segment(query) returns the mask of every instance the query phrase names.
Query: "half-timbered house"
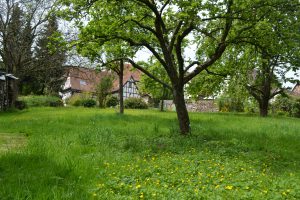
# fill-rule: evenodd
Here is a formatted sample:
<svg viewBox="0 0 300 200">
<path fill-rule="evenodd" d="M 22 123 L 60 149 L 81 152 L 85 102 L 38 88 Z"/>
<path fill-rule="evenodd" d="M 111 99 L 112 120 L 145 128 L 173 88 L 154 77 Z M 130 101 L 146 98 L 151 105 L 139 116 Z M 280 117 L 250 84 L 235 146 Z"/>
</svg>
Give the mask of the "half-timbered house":
<svg viewBox="0 0 300 200">
<path fill-rule="evenodd" d="M 114 77 L 113 86 L 111 93 L 114 95 L 118 95 L 119 90 L 119 86 L 118 75 L 111 71 L 102 71 L 100 72 L 94 69 L 71 66 L 66 67 L 66 82 L 62 87 L 62 91 L 61 95 L 63 99 L 67 99 L 76 93 L 83 93 L 85 92 L 93 94 L 96 92 L 96 88 L 99 83 L 104 76 L 109 76 L 109 75 Z M 139 82 L 141 76 L 141 72 L 137 70 L 134 70 L 130 64 L 125 64 L 124 68 L 123 81 L 123 98 L 125 99 L 131 97 L 141 98 L 141 95 L 138 89 L 137 82 Z"/>
</svg>

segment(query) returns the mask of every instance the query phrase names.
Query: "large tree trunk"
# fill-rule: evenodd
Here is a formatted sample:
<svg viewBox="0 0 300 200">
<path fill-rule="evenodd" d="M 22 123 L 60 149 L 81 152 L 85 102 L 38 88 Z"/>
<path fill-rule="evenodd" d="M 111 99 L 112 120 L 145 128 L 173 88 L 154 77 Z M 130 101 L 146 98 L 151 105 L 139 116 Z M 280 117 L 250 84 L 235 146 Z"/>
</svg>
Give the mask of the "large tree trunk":
<svg viewBox="0 0 300 200">
<path fill-rule="evenodd" d="M 18 92 L 17 81 L 13 80 L 9 80 L 8 87 L 8 93 L 7 97 L 8 101 L 8 108 L 13 108 L 15 107 L 15 103 L 17 99 L 18 95 Z"/>
<path fill-rule="evenodd" d="M 263 117 L 267 117 L 268 113 L 269 101 L 265 99 L 263 99 L 259 102 L 260 116 Z"/>
<path fill-rule="evenodd" d="M 163 112 L 164 110 L 164 99 L 162 97 L 160 104 L 160 111 Z"/>
<path fill-rule="evenodd" d="M 124 112 L 124 106 L 123 91 L 123 78 L 124 64 L 122 59 L 120 62 L 119 80 L 119 96 L 120 110 L 120 114 L 123 114 Z"/>
<path fill-rule="evenodd" d="M 178 88 L 173 89 L 174 101 L 176 108 L 177 116 L 179 123 L 180 131 L 182 135 L 186 135 L 190 134 L 190 122 L 188 113 L 185 102 L 184 95 L 183 86 Z"/>
</svg>

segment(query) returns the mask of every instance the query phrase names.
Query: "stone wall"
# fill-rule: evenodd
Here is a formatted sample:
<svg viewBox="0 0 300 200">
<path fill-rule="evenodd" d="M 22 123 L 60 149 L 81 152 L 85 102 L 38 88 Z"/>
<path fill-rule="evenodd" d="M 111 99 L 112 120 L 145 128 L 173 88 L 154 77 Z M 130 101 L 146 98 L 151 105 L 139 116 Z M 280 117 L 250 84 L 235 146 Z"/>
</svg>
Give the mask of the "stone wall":
<svg viewBox="0 0 300 200">
<path fill-rule="evenodd" d="M 206 100 L 199 100 L 195 102 L 187 103 L 186 105 L 189 112 L 217 112 L 219 111 L 218 108 L 216 101 L 212 99 L 208 99 Z"/>
<path fill-rule="evenodd" d="M 211 99 L 206 99 L 208 100 L 199 100 L 195 102 L 190 102 L 186 103 L 187 109 L 190 112 L 216 112 L 220 111 L 218 109 L 217 103 L 215 100 Z M 164 103 L 164 108 L 167 110 L 172 111 L 176 111 L 175 106 L 172 100 L 165 100 Z"/>
</svg>

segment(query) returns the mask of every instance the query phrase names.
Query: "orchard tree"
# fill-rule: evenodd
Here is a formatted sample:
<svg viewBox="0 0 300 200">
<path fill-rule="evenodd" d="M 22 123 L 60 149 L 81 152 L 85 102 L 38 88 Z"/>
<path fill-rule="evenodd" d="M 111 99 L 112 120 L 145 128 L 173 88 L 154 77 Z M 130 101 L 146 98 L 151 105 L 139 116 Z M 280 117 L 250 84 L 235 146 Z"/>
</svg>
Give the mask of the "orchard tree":
<svg viewBox="0 0 300 200">
<path fill-rule="evenodd" d="M 95 0 L 91 1 L 81 0 L 61 0 L 67 7 L 64 13 L 69 19 L 73 18 L 81 20 L 84 16 L 87 21 L 78 24 L 82 36 L 92 38 L 93 42 L 97 41 L 99 45 L 114 41 L 123 41 L 127 48 L 147 49 L 157 60 L 165 71 L 169 78 L 170 85 L 152 74 L 147 70 L 132 57 L 114 58 L 115 60 L 122 59 L 130 63 L 135 67 L 153 79 L 157 81 L 172 91 L 181 133 L 186 134 L 190 134 L 190 121 L 185 103 L 184 92 L 184 86 L 188 83 L 201 72 L 212 66 L 222 55 L 228 46 L 236 41 L 246 31 L 253 28 L 255 24 L 261 20 L 265 14 L 266 8 L 275 8 L 284 4 L 292 5 L 299 2 L 295 0 L 288 1 L 284 0 L 259 0 L 255 1 L 249 0 L 222 0 L 218 1 L 212 0 L 203 1 L 195 0 L 188 1 L 184 0 L 134 0 L 130 1 L 116 0 L 105 1 Z M 184 53 L 190 44 L 198 44 L 197 54 L 198 54 L 197 60 L 190 60 Z"/>
<path fill-rule="evenodd" d="M 35 59 L 33 65 L 33 72 L 31 76 L 36 79 L 40 86 L 38 89 L 41 94 L 58 94 L 59 91 L 64 81 L 63 76 L 65 72 L 63 65 L 65 63 L 66 53 L 66 49 L 63 47 L 65 46 L 63 41 L 62 34 L 58 29 L 58 24 L 57 20 L 55 16 L 51 16 L 48 18 L 48 22 L 41 32 L 40 36 L 37 41 L 35 49 Z"/>
<path fill-rule="evenodd" d="M 127 48 L 124 44 L 122 45 L 123 41 L 111 41 L 101 45 L 96 41 L 92 38 L 89 37 L 93 35 L 85 35 L 79 34 L 79 40 L 74 42 L 77 48 L 77 51 L 82 55 L 88 58 L 93 62 L 99 63 L 98 68 L 101 70 L 111 70 L 118 75 L 119 83 L 119 109 L 120 107 L 119 113 L 122 114 L 124 113 L 124 109 L 123 86 L 123 82 L 124 68 L 125 62 L 123 58 L 133 56 L 136 50 L 131 48 Z"/>
<path fill-rule="evenodd" d="M 260 112 L 260 116 L 265 117 L 268 115 L 269 101 L 277 95 L 283 93 L 285 89 L 282 85 L 289 80 L 286 76 L 287 73 L 291 71 L 297 71 L 300 66 L 300 24 L 299 20 L 300 16 L 300 4 L 298 3 L 287 5 L 283 3 L 277 7 L 270 9 L 265 9 L 266 15 L 262 16 L 260 21 L 255 24 L 254 28 L 244 32 L 240 38 L 240 39 L 235 42 L 241 44 L 242 49 L 236 56 L 237 61 L 234 65 L 238 67 L 234 76 L 242 76 L 244 85 L 249 94 L 257 101 Z M 254 14 L 259 17 L 258 13 Z"/>
<path fill-rule="evenodd" d="M 13 107 L 18 95 L 19 84 L 24 81 L 26 74 L 31 73 L 33 52 L 32 51 L 35 40 L 40 31 L 40 27 L 46 20 L 47 14 L 52 6 L 52 1 L 44 0 L 20 1 L 22 0 L 4 0 L 0 2 L 0 59 L 3 63 L 5 67 L 5 71 L 8 73 L 12 73 L 19 78 L 19 81 L 12 83 L 8 89 L 9 96 L 8 101 L 9 106 Z"/>
<path fill-rule="evenodd" d="M 103 77 L 97 86 L 96 90 L 96 94 L 98 99 L 99 105 L 100 108 L 104 108 L 105 106 L 106 97 L 108 96 L 113 86 L 113 77 L 111 76 L 106 76 L 104 77 Z"/>
<path fill-rule="evenodd" d="M 160 83 L 154 80 L 148 76 L 144 74 L 142 74 L 141 79 L 139 82 L 139 89 L 142 93 L 147 94 L 149 94 L 154 101 L 156 100 L 160 100 L 160 110 L 163 111 L 164 109 L 164 100 L 168 99 L 172 99 L 172 91 L 168 88 Z M 166 83 L 170 84 L 170 81 L 164 69 L 161 65 L 156 59 L 152 58 L 153 59 L 150 58 L 148 62 L 138 63 L 143 65 L 145 69 L 151 73 L 153 75 Z"/>
</svg>

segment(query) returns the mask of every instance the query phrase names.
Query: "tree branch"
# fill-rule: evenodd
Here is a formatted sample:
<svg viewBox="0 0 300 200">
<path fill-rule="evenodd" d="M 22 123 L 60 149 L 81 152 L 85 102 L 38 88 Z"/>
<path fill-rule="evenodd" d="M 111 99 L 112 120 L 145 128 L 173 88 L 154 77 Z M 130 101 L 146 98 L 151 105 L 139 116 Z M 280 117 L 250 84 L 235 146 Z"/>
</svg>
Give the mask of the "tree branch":
<svg viewBox="0 0 300 200">
<path fill-rule="evenodd" d="M 185 77 L 184 76 L 184 81 L 185 85 L 187 83 L 202 71 L 209 67 L 210 66 L 221 57 L 227 46 L 226 41 L 226 39 L 228 35 L 232 25 L 231 11 L 231 7 L 233 3 L 233 0 L 229 0 L 227 6 L 227 11 L 226 16 L 227 16 L 223 34 L 218 45 L 215 50 L 215 53 L 205 62 L 201 65 L 200 65 L 192 72 Z"/>
<path fill-rule="evenodd" d="M 171 90 L 172 90 L 172 87 L 168 84 L 161 80 L 156 77 L 148 71 L 138 64 L 131 59 L 126 57 L 127 58 L 117 58 L 112 60 L 108 62 L 103 64 L 102 66 L 105 66 L 111 63 L 115 63 L 114 62 L 122 60 L 127 61 L 132 64 L 133 67 L 139 70 L 145 74 L 150 78 L 166 87 Z"/>
<path fill-rule="evenodd" d="M 194 27 L 192 23 L 181 33 L 183 34 L 178 35 L 177 39 L 177 43 L 175 44 L 176 50 L 176 54 L 178 62 L 179 68 L 179 78 L 182 82 L 183 84 L 183 79 L 185 71 L 184 70 L 184 59 L 182 55 L 182 43 L 185 37 L 194 30 L 195 27 Z"/>
</svg>

